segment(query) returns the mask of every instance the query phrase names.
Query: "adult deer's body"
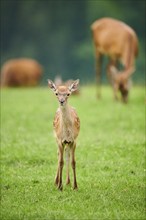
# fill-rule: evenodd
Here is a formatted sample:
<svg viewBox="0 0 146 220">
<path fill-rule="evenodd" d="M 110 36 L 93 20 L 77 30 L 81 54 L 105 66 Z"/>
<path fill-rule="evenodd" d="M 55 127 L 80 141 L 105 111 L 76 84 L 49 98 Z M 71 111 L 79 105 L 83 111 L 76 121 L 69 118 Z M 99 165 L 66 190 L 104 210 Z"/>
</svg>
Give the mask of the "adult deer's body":
<svg viewBox="0 0 146 220">
<path fill-rule="evenodd" d="M 114 19 L 108 18 L 103 18 L 94 22 L 91 26 L 96 52 L 96 70 L 97 80 L 98 86 L 99 86 L 101 79 L 101 71 L 102 59 L 103 55 L 107 55 L 109 58 L 109 62 L 107 67 L 107 71 L 108 75 L 113 87 L 115 95 L 116 100 L 117 98 L 117 91 L 120 90 L 122 97 L 123 101 L 127 101 L 128 94 L 129 88 L 129 79 L 130 75 L 134 72 L 135 68 L 134 62 L 138 54 L 138 42 L 137 37 L 134 31 L 134 30 L 124 23 L 120 21 Z M 123 66 L 123 70 L 119 71 L 118 69 L 118 65 L 120 62 Z M 98 91 L 98 95 L 100 98 L 100 91 Z"/>
<path fill-rule="evenodd" d="M 59 103 L 59 107 L 57 111 L 55 116 L 53 126 L 54 124 L 54 130 L 56 138 L 58 145 L 58 167 L 56 176 L 55 181 L 55 183 L 58 187 L 58 189 L 62 190 L 62 173 L 64 162 L 63 156 L 64 154 L 64 148 L 66 153 L 66 157 L 67 173 L 66 184 L 70 183 L 69 169 L 70 157 L 70 153 L 71 155 L 71 163 L 73 171 L 74 182 L 73 183 L 73 189 L 77 189 L 76 172 L 75 152 L 76 144 L 76 139 L 79 133 L 80 127 L 80 121 L 74 108 L 69 105 L 68 106 L 67 100 L 70 94 L 77 89 L 79 81 L 79 80 L 74 81 L 70 86 L 63 85 L 59 86 L 57 86 L 50 80 L 48 80 L 48 84 L 49 86 L 57 96 Z"/>
<path fill-rule="evenodd" d="M 24 87 L 35 86 L 39 83 L 43 70 L 42 66 L 35 60 L 27 58 L 16 58 L 18 59 L 13 59 L 6 61 L 2 67 L 1 72 L 1 86 L 4 87 Z"/>
</svg>

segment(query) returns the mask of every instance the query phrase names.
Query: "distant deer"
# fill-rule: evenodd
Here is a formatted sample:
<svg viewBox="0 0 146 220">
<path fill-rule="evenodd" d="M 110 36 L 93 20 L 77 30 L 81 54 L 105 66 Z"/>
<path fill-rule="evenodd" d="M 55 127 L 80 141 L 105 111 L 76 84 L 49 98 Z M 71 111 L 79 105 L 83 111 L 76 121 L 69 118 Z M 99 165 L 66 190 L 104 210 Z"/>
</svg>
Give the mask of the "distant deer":
<svg viewBox="0 0 146 220">
<path fill-rule="evenodd" d="M 1 86 L 4 87 L 27 87 L 39 85 L 38 84 L 41 78 L 43 72 L 43 68 L 42 67 L 36 60 L 28 58 L 18 58 L 14 59 L 11 59 L 4 63 L 1 69 Z"/>
<path fill-rule="evenodd" d="M 74 81 L 70 86 L 62 85 L 57 86 L 50 80 L 48 80 L 48 85 L 55 94 L 57 96 L 59 103 L 59 107 L 57 111 L 55 116 L 53 125 L 54 127 L 54 131 L 58 145 L 58 167 L 56 176 L 55 180 L 55 184 L 59 187 L 57 188 L 61 190 L 63 189 L 62 180 L 62 174 L 64 162 L 63 156 L 64 154 L 64 148 L 66 153 L 67 176 L 66 180 L 66 184 L 70 183 L 69 169 L 70 157 L 70 153 L 71 155 L 71 163 L 73 171 L 73 176 L 74 180 L 73 185 L 73 189 L 77 189 L 76 170 L 75 152 L 76 146 L 76 139 L 79 133 L 80 127 L 80 121 L 74 108 L 69 105 L 67 101 L 72 92 L 73 92 L 78 89 L 79 80 Z"/>
<path fill-rule="evenodd" d="M 120 21 L 110 18 L 103 18 L 94 22 L 91 26 L 92 31 L 93 35 L 93 40 L 95 45 L 96 53 L 96 71 L 98 87 L 99 87 L 101 79 L 101 73 L 102 59 L 103 55 L 107 55 L 109 58 L 109 62 L 107 66 L 107 73 L 112 85 L 114 92 L 115 98 L 118 99 L 118 95 L 117 94 L 119 90 L 121 92 L 122 100 L 123 102 L 127 102 L 128 98 L 129 88 L 130 88 L 129 84 L 129 80 L 131 75 L 135 70 L 134 63 L 136 58 L 138 54 L 138 40 L 136 34 L 133 29 L 124 23 Z M 120 62 L 123 66 L 123 70 L 118 70 L 118 65 Z M 98 93 L 98 97 L 101 96 L 99 88 Z"/>
</svg>

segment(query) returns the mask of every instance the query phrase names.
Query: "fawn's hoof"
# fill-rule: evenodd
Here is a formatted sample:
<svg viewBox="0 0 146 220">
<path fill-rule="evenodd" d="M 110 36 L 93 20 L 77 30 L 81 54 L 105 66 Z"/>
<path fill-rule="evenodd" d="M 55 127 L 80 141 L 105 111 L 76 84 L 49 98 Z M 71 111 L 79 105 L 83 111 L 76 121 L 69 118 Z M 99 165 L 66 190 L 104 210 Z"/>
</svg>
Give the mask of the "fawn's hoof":
<svg viewBox="0 0 146 220">
<path fill-rule="evenodd" d="M 54 183 L 54 185 L 58 186 L 58 181 L 55 180 Z"/>
<path fill-rule="evenodd" d="M 62 191 L 63 189 L 63 185 L 58 185 L 57 189 L 58 187 L 58 190 Z"/>
<path fill-rule="evenodd" d="M 73 190 L 78 190 L 77 184 L 76 186 L 73 186 Z"/>
</svg>

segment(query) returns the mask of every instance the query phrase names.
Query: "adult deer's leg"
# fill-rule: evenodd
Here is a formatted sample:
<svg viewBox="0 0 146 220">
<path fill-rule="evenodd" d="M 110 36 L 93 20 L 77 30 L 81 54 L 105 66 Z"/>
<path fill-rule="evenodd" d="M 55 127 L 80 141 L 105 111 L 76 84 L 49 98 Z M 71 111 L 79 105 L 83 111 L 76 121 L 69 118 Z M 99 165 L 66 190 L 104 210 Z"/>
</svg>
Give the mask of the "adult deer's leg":
<svg viewBox="0 0 146 220">
<path fill-rule="evenodd" d="M 108 64 L 107 67 L 107 73 L 108 79 L 112 86 L 114 94 L 114 99 L 117 100 L 118 100 L 118 86 L 117 81 L 119 69 L 118 71 L 118 64 L 117 60 L 110 59 Z"/>
<path fill-rule="evenodd" d="M 113 86 L 114 98 L 117 102 L 119 100 L 118 95 L 118 86 L 116 84 Z"/>
<path fill-rule="evenodd" d="M 102 54 L 100 54 L 97 50 L 96 52 L 96 73 L 97 87 L 97 97 L 100 98 L 101 98 L 101 81 L 102 67 L 102 57 L 103 59 Z"/>
<path fill-rule="evenodd" d="M 73 182 L 74 180 L 73 185 L 73 189 L 77 189 L 79 187 L 77 187 L 76 172 L 76 166 L 75 155 L 76 143 L 73 143 L 72 147 L 71 148 L 71 163 L 73 171 Z"/>
<path fill-rule="evenodd" d="M 58 189 L 62 190 L 63 189 L 62 182 L 62 172 L 64 163 L 63 158 L 64 149 L 63 145 L 59 145 L 59 154 L 58 167 L 59 167 L 58 172 Z"/>
<path fill-rule="evenodd" d="M 118 72 L 117 65 L 118 65 L 117 61 L 109 58 L 109 63 L 108 61 L 106 72 L 107 70 L 107 76 L 110 83 L 113 84 L 113 82 L 116 76 L 117 73 L 118 75 L 119 70 Z"/>
<path fill-rule="evenodd" d="M 70 184 L 70 181 L 69 170 L 70 156 L 70 147 L 71 146 L 67 145 L 65 150 L 66 156 L 66 176 L 67 174 L 66 179 L 66 185 Z"/>
</svg>

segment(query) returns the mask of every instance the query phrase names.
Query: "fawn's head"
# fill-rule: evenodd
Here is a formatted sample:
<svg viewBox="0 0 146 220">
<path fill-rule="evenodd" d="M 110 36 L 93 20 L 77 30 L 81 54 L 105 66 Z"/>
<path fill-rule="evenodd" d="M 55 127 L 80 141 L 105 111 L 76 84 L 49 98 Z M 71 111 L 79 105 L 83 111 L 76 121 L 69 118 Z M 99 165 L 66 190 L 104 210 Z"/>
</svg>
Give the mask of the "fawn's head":
<svg viewBox="0 0 146 220">
<path fill-rule="evenodd" d="M 71 93 L 77 90 L 79 82 L 79 79 L 72 82 L 69 86 L 63 85 L 56 86 L 55 83 L 54 83 L 50 80 L 48 78 L 48 85 L 50 88 L 54 93 L 57 96 L 60 106 L 64 106 L 67 102 L 68 97 L 72 94 Z"/>
</svg>

